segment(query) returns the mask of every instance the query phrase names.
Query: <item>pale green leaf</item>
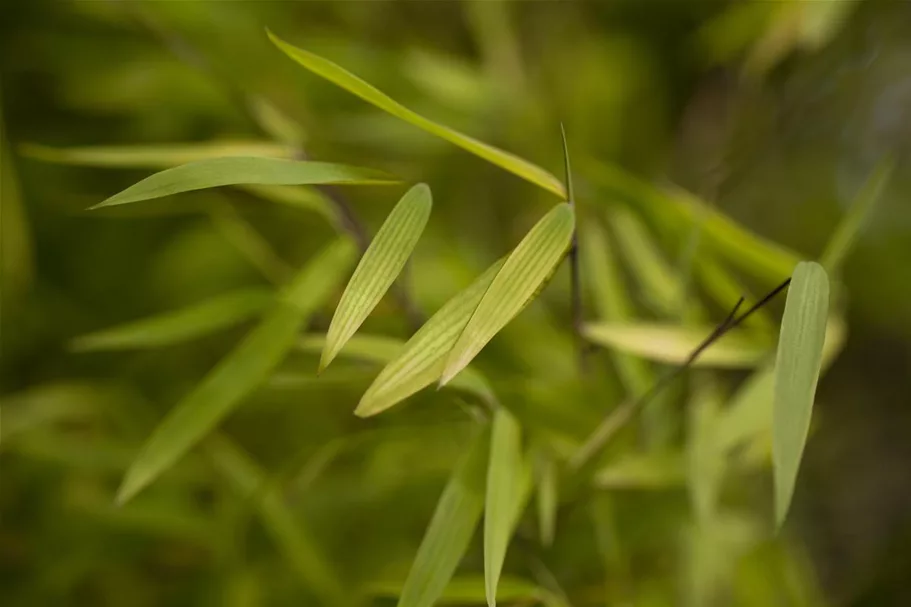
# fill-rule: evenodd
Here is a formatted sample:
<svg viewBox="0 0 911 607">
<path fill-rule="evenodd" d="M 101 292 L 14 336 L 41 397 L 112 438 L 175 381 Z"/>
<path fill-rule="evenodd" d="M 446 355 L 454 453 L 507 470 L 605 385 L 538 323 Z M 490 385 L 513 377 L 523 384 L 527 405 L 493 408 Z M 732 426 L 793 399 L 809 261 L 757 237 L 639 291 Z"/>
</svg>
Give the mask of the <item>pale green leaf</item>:
<svg viewBox="0 0 911 607">
<path fill-rule="evenodd" d="M 465 456 L 452 475 L 440 498 L 400 594 L 397 607 L 431 607 L 439 600 L 467 549 L 484 508 L 484 485 L 490 434 L 486 431 L 477 435 Z"/>
<path fill-rule="evenodd" d="M 547 171 L 523 159 L 430 120 L 403 106 L 365 81 L 332 62 L 314 54 L 289 44 L 276 36 L 271 32 L 267 33 L 275 45 L 296 62 L 315 74 L 324 78 L 377 107 L 419 128 L 458 146 L 562 198 L 566 195 L 563 186 L 557 178 Z"/>
<path fill-rule="evenodd" d="M 889 159 L 880 164 L 862 187 L 854 202 L 830 239 L 820 259 L 820 264 L 830 273 L 837 272 L 863 229 L 875 204 L 881 197 L 894 169 L 894 162 Z"/>
<path fill-rule="evenodd" d="M 545 453 L 541 455 L 538 473 L 537 492 L 537 501 L 540 542 L 545 546 L 550 546 L 554 539 L 559 501 L 559 486 L 558 471 L 556 463 L 551 455 Z"/>
<path fill-rule="evenodd" d="M 498 407 L 494 414 L 486 486 L 484 533 L 484 554 L 485 586 L 488 605 L 494 607 L 498 583 L 509 543 L 527 496 L 527 491 L 529 468 L 523 457 L 521 428 L 517 420 L 504 407 Z"/>
<path fill-rule="evenodd" d="M 598 344 L 610 348 L 616 348 L 624 352 L 658 362 L 679 365 L 685 362 L 689 356 L 713 330 L 711 326 L 700 327 L 650 323 L 602 323 L 590 323 L 584 327 L 585 337 Z M 756 366 L 769 352 L 769 348 L 748 334 L 735 330 L 727 333 L 705 349 L 692 364 L 697 367 L 724 368 L 748 368 Z"/>
<path fill-rule="evenodd" d="M 739 281 L 734 278 L 723 265 L 716 261 L 711 254 L 704 253 L 698 255 L 694 265 L 695 275 L 708 296 L 712 298 L 721 307 L 726 308 L 742 296 L 747 300 L 754 299 Z M 777 333 L 777 325 L 772 321 L 766 308 L 759 308 L 750 315 L 742 324 L 746 327 L 756 329 L 758 335 L 771 337 Z"/>
<path fill-rule="evenodd" d="M 113 168 L 166 168 L 189 163 L 227 157 L 252 157 L 293 158 L 295 151 L 293 147 L 283 144 L 265 141 L 247 141 L 225 140 L 195 143 L 156 144 L 150 145 L 58 147 L 29 143 L 21 145 L 19 149 L 23 155 L 45 162 L 61 164 Z"/>
<path fill-rule="evenodd" d="M 293 346 L 300 330 L 312 312 L 329 296 L 353 261 L 355 248 L 347 238 L 335 242 L 313 259 L 283 291 L 259 325 L 188 394 L 172 409 L 146 442 L 124 479 L 118 493 L 118 501 L 122 504 L 151 482 L 163 471 L 172 465 L 210 431 L 249 394 L 264 382 Z"/>
<path fill-rule="evenodd" d="M 223 186 L 252 184 L 281 185 L 334 184 L 390 184 L 398 182 L 395 178 L 380 171 L 337 164 L 258 157 L 224 157 L 198 161 L 167 169 L 146 178 L 91 208 L 94 209 L 163 197 L 179 193 Z"/>
<path fill-rule="evenodd" d="M 344 292 L 328 329 L 326 344 L 320 360 L 320 371 L 327 367 L 376 306 L 401 272 L 412 253 L 425 227 L 431 213 L 432 199 L 430 188 L 425 184 L 417 184 L 406 193 L 388 216 L 362 258 Z"/>
<path fill-rule="evenodd" d="M 387 364 L 362 397 L 355 411 L 356 415 L 367 417 L 382 412 L 439 379 L 444 367 L 448 353 L 456 342 L 491 283 L 503 266 L 504 259 L 495 263 L 470 285 L 451 299 L 441 308 L 410 338 L 396 358 Z"/>
<path fill-rule="evenodd" d="M 274 293 L 262 288 L 245 288 L 179 309 L 81 336 L 72 341 L 72 349 L 82 351 L 134 349 L 154 348 L 184 342 L 225 329 L 251 317 L 265 309 L 274 299 Z"/>
<path fill-rule="evenodd" d="M 689 418 L 687 443 L 688 483 L 690 497 L 697 523 L 704 528 L 710 525 L 714 519 L 725 468 L 725 451 L 720 442 L 718 428 L 722 399 L 718 389 L 709 377 L 701 377 L 695 396 L 688 405 Z"/>
<path fill-rule="evenodd" d="M 825 270 L 816 262 L 801 262 L 795 269 L 789 289 L 782 321 L 775 371 L 773 423 L 773 449 L 776 523 L 779 527 L 784 522 L 792 497 L 811 419 L 814 399 L 822 362 L 829 303 L 829 284 Z"/>
<path fill-rule="evenodd" d="M 541 603 L 554 606 L 563 604 L 561 600 L 545 589 L 523 579 L 507 576 L 502 576 L 497 591 L 497 600 L 512 603 L 527 603 L 536 604 Z M 461 575 L 452 579 L 447 586 L 438 600 L 436 604 L 486 604 L 486 593 L 485 582 L 483 576 Z M 372 595 L 384 597 L 399 597 L 402 582 L 384 581 L 370 583 L 369 588 Z"/>
<path fill-rule="evenodd" d="M 573 207 L 566 203 L 562 203 L 554 208 L 534 226 L 507 258 L 502 268 L 490 285 L 448 356 L 440 382 L 443 386 L 469 363 L 496 334 L 528 305 L 552 275 L 568 250 L 573 235 L 575 223 Z"/>
<path fill-rule="evenodd" d="M 662 489 L 681 485 L 685 479 L 685 469 L 683 459 L 679 453 L 670 453 L 656 452 L 643 455 L 634 455 L 626 456 L 616 462 L 608 464 L 596 473 L 593 480 L 595 485 L 602 488 L 621 489 Z"/>
</svg>

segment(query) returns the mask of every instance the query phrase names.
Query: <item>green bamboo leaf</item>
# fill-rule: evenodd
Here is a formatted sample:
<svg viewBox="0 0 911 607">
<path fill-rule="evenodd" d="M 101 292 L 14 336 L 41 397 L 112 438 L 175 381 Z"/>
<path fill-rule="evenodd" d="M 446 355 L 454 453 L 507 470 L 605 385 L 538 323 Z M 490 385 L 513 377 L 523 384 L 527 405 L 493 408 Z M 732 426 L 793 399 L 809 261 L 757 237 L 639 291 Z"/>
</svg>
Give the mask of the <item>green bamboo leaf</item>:
<svg viewBox="0 0 911 607">
<path fill-rule="evenodd" d="M 105 394 L 106 390 L 90 383 L 69 381 L 36 386 L 26 390 L 5 395 L 0 400 L 0 419 L 3 423 L 0 427 L 0 445 L 5 445 L 13 438 L 34 429 L 53 424 L 59 421 L 68 421 L 81 420 L 98 414 L 101 408 L 100 403 L 109 401 L 111 397 Z"/>
<path fill-rule="evenodd" d="M 127 473 L 118 492 L 117 502 L 124 503 L 152 481 L 163 471 L 173 464 L 267 378 L 295 343 L 298 332 L 312 312 L 325 300 L 341 279 L 353 260 L 355 249 L 349 239 L 341 239 L 330 245 L 307 265 L 283 291 L 276 302 L 257 327 L 203 379 L 201 383 L 178 403 L 153 432 Z"/>
<path fill-rule="evenodd" d="M 439 379 L 445 365 L 447 356 L 459 337 L 488 288 L 502 267 L 505 260 L 498 260 L 470 285 L 451 299 L 426 322 L 408 341 L 396 357 L 386 365 L 362 397 L 355 411 L 356 416 L 367 417 L 377 414 L 389 408 Z"/>
<path fill-rule="evenodd" d="M 79 351 L 115 350 L 154 348 L 188 341 L 235 325 L 261 312 L 274 300 L 274 293 L 262 288 L 245 288 L 179 309 L 74 338 L 70 348 Z"/>
<path fill-rule="evenodd" d="M 693 400 L 689 405 L 689 416 L 687 450 L 687 475 L 689 494 L 697 522 L 704 530 L 714 522 L 720 490 L 725 468 L 725 451 L 720 442 L 718 430 L 722 400 L 719 390 L 708 377 L 703 377 Z"/>
<path fill-rule="evenodd" d="M 292 59 L 303 67 L 381 109 L 419 128 L 458 146 L 562 198 L 566 196 L 564 188 L 560 181 L 549 172 L 523 159 L 430 120 L 403 106 L 368 83 L 334 63 L 317 55 L 296 47 L 282 40 L 267 30 L 268 35 L 274 44 Z"/>
<path fill-rule="evenodd" d="M 516 419 L 504 407 L 498 407 L 494 414 L 486 486 L 484 537 L 485 586 L 488 606 L 495 607 L 497 588 L 509 542 L 527 498 L 529 468 L 523 458 L 521 427 Z"/>
<path fill-rule="evenodd" d="M 146 178 L 91 208 L 94 209 L 163 197 L 179 193 L 223 186 L 250 184 L 288 185 L 339 184 L 390 184 L 398 182 L 395 178 L 380 171 L 336 164 L 260 157 L 224 157 L 199 161 L 163 170 Z"/>
<path fill-rule="evenodd" d="M 651 323 L 610 323 L 603 322 L 587 324 L 583 330 L 585 337 L 600 345 L 659 362 L 678 365 L 684 363 L 692 352 L 714 329 L 709 326 L 698 327 Z M 692 364 L 697 367 L 726 368 L 748 368 L 756 366 L 769 352 L 769 348 L 746 333 L 734 330 L 727 333 L 712 344 Z"/>
<path fill-rule="evenodd" d="M 558 493 L 559 489 L 558 471 L 556 463 L 551 455 L 545 453 L 541 455 L 538 473 L 537 492 L 537 497 L 539 532 L 541 543 L 545 546 L 550 546 L 554 539 L 559 501 Z"/>
<path fill-rule="evenodd" d="M 465 457 L 455 470 L 441 496 L 400 594 L 398 607 L 432 607 L 440 598 L 468 547 L 484 507 L 484 487 L 489 441 L 489 432 L 485 431 L 476 436 Z"/>
<path fill-rule="evenodd" d="M 443 386 L 466 366 L 495 335 L 531 302 L 555 270 L 570 246 L 575 225 L 574 210 L 568 203 L 562 203 L 554 208 L 534 226 L 509 256 L 481 300 L 448 356 L 440 382 Z"/>
<path fill-rule="evenodd" d="M 543 604 L 553 606 L 563 605 L 563 601 L 546 590 L 524 579 L 507 576 L 502 576 L 497 591 L 497 600 L 505 602 Z M 486 593 L 485 582 L 482 576 L 462 575 L 451 579 L 436 604 L 486 604 Z M 372 595 L 383 597 L 399 597 L 401 586 L 401 581 L 384 580 L 372 583 L 368 586 Z"/>
<path fill-rule="evenodd" d="M 864 227 L 875 204 L 881 197 L 894 169 L 894 163 L 893 159 L 887 159 L 878 166 L 864 184 L 851 207 L 837 228 L 826 247 L 820 259 L 820 263 L 827 272 L 832 273 L 837 272 Z"/>
<path fill-rule="evenodd" d="M 634 455 L 626 456 L 619 460 L 604 467 L 595 474 L 593 481 L 596 487 L 611 489 L 662 489 L 681 485 L 685 479 L 685 468 L 682 456 L 675 452 L 656 452 L 643 455 Z"/>
<path fill-rule="evenodd" d="M 817 383 L 821 369 L 829 303 L 829 285 L 825 270 L 816 262 L 801 262 L 794 271 L 785 306 L 775 367 L 773 427 L 773 448 L 776 524 L 780 527 L 786 516 L 793 493 L 809 427 Z"/>
<path fill-rule="evenodd" d="M 406 193 L 388 216 L 362 258 L 344 292 L 328 329 L 326 345 L 320 360 L 320 372 L 327 367 L 379 302 L 403 269 L 425 227 L 432 208 L 432 198 L 430 188 L 425 184 L 417 184 Z"/>
<path fill-rule="evenodd" d="M 339 356 L 354 358 L 389 366 L 394 362 L 402 359 L 411 348 L 406 342 L 391 337 L 368 335 L 354 335 Z M 488 381 L 480 372 L 470 367 L 451 382 L 450 387 L 473 394 L 482 401 L 490 405 L 496 405 L 496 398 Z M 297 346 L 301 351 L 319 354 L 324 350 L 327 339 L 325 335 L 310 334 L 300 339 Z M 415 392 L 433 382 L 439 375 L 439 368 L 431 377 L 422 372 L 403 378 L 407 385 L 407 389 L 413 388 Z M 414 388 L 420 382 L 425 382 L 418 387 Z"/>
<path fill-rule="evenodd" d="M 251 141 L 226 140 L 197 143 L 184 143 L 149 145 L 54 147 L 31 143 L 22 144 L 19 149 L 23 155 L 44 162 L 71 165 L 114 168 L 166 168 L 189 163 L 226 157 L 252 157 L 293 158 L 295 152 L 294 148 L 288 145 L 266 141 Z"/>
<path fill-rule="evenodd" d="M 739 281 L 734 278 L 723 265 L 716 261 L 711 254 L 703 253 L 698 255 L 694 266 L 696 278 L 701 284 L 707 295 L 713 299 L 719 306 L 726 308 L 741 297 L 750 300 L 754 299 Z M 744 326 L 755 329 L 758 335 L 771 337 L 777 332 L 777 327 L 765 308 L 759 308 L 744 321 Z"/>
</svg>

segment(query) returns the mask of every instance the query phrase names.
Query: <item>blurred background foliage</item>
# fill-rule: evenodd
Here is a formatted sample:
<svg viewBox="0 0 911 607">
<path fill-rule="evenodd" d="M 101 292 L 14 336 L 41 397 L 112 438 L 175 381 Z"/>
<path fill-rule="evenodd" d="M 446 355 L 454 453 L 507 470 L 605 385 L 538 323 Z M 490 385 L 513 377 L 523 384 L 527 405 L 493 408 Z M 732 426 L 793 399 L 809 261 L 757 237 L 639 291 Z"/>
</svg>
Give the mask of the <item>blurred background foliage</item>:
<svg viewBox="0 0 911 607">
<path fill-rule="evenodd" d="M 298 206 L 275 204 L 240 190 L 212 190 L 93 213 L 84 210 L 179 157 L 174 149 L 122 169 L 123 151 L 106 160 L 68 157 L 55 148 L 195 143 L 266 142 L 269 155 L 300 145 L 310 158 L 382 169 L 434 188 L 434 212 L 410 266 L 406 287 L 421 313 L 428 316 L 512 246 L 553 203 L 554 197 L 351 96 L 294 65 L 268 41 L 264 28 L 343 66 L 419 113 L 561 173 L 560 122 L 565 124 L 574 161 L 581 233 L 594 239 L 585 317 L 628 306 L 631 319 L 720 320 L 728 306 L 690 284 L 686 251 L 640 206 L 624 202 L 607 187 L 617 166 L 656 188 L 683 187 L 755 232 L 810 259 L 816 258 L 860 189 L 885 156 L 897 164 L 841 275 L 846 345 L 824 377 L 790 522 L 777 537 L 770 528 L 771 486 L 767 465 L 742 464 L 723 484 L 724 511 L 709 530 L 695 527 L 678 461 L 644 459 L 635 434 L 618 437 L 594 493 L 568 488 L 559 507 L 554 544 L 542 543 L 531 504 L 512 541 L 500 590 L 509 604 L 712 605 L 908 605 L 911 558 L 911 410 L 908 406 L 911 371 L 911 212 L 906 152 L 911 116 L 911 8 L 902 2 L 633 2 L 202 2 L 6 0 L 0 25 L 2 85 L 2 341 L 0 423 L 0 595 L 5 605 L 315 605 L 337 584 L 392 605 L 441 491 L 464 447 L 477 406 L 458 392 L 426 390 L 391 414 L 363 421 L 350 414 L 378 368 L 346 359 L 316 379 L 317 354 L 298 351 L 223 426 L 206 448 L 195 450 L 127 507 L 112 506 L 117 483 L 158 419 L 233 346 L 249 325 L 164 347 L 122 352 L 74 352 L 74 337 L 248 287 L 273 288 L 332 239 L 338 221 L 317 192 L 299 191 Z M 591 354 L 591 378 L 579 381 L 571 330 L 568 272 L 563 267 L 540 298 L 485 349 L 477 363 L 504 402 L 551 444 L 576 447 L 631 390 L 623 364 L 603 351 Z M 688 414 L 732 394 L 744 373 L 699 370 L 657 404 L 663 443 L 679 448 L 693 429 Z M 344 192 L 368 232 L 373 234 L 402 191 L 367 187 Z M 454 604 L 484 603 L 479 533 L 449 590 Z M 387 297 L 364 327 L 368 333 L 408 337 L 409 325 L 394 297 Z M 618 264 L 622 292 L 604 288 L 597 273 Z M 741 275 L 734 280 L 755 297 L 772 285 Z M 326 301 L 309 330 L 324 331 L 334 308 Z M 653 366 L 635 363 L 640 384 L 656 374 Z M 774 332 L 781 306 L 776 305 L 760 330 Z"/>
</svg>

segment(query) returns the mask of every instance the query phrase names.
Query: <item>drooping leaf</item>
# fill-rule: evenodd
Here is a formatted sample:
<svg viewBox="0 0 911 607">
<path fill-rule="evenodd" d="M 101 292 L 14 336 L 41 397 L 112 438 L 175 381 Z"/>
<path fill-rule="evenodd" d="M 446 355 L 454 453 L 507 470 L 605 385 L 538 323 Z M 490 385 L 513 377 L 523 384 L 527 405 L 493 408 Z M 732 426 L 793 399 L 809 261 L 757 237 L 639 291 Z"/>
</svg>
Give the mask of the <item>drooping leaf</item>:
<svg viewBox="0 0 911 607">
<path fill-rule="evenodd" d="M 163 170 L 146 178 L 91 208 L 94 209 L 152 199 L 190 191 L 223 186 L 252 184 L 269 185 L 355 184 L 390 184 L 398 182 L 395 178 L 380 171 L 343 165 L 320 162 L 298 161 L 260 157 L 225 157 L 203 160 Z"/>
<path fill-rule="evenodd" d="M 118 502 L 124 503 L 175 462 L 216 425 L 251 392 L 263 382 L 294 345 L 298 332 L 308 317 L 325 299 L 336 286 L 353 259 L 355 246 L 347 239 L 342 239 L 329 246 L 308 264 L 283 291 L 276 302 L 257 327 L 229 354 L 187 395 L 172 409 L 146 442 L 124 479 L 118 492 Z"/>
<path fill-rule="evenodd" d="M 439 379 L 450 351 L 493 280 L 503 265 L 504 260 L 498 260 L 470 285 L 451 299 L 436 313 L 409 339 L 395 359 L 387 364 L 362 397 L 355 411 L 356 416 L 367 417 L 382 412 Z"/>
<path fill-rule="evenodd" d="M 492 427 L 490 456 L 487 473 L 485 507 L 484 538 L 484 555 L 485 585 L 488 606 L 495 607 L 497 587 L 509 542 L 527 496 L 529 468 L 523 457 L 521 428 L 517 420 L 502 406 L 495 411 Z"/>
<path fill-rule="evenodd" d="M 275 45 L 297 63 L 320 77 L 324 78 L 377 107 L 419 128 L 456 145 L 510 172 L 561 197 L 565 197 L 564 187 L 555 176 L 541 168 L 512 154 L 489 145 L 430 120 L 403 106 L 365 81 L 332 62 L 319 56 L 285 42 L 269 31 L 269 37 Z"/>
<path fill-rule="evenodd" d="M 477 434 L 465 457 L 454 472 L 441 496 L 399 596 L 398 607 L 430 607 L 436 603 L 443 593 L 468 547 L 484 508 L 484 487 L 489 441 L 489 432 L 485 431 Z"/>
<path fill-rule="evenodd" d="M 891 159 L 887 159 L 878 166 L 860 190 L 854 202 L 830 239 L 820 259 L 820 264 L 830 273 L 837 272 L 864 227 L 875 204 L 881 197 L 894 169 L 894 163 Z"/>
<path fill-rule="evenodd" d="M 714 327 L 700 327 L 650 323 L 588 323 L 583 331 L 588 339 L 600 345 L 659 362 L 673 364 L 682 364 L 699 344 L 712 333 Z M 769 352 L 769 346 L 761 343 L 747 334 L 735 330 L 729 332 L 710 345 L 692 364 L 697 367 L 730 368 L 749 368 L 757 365 Z"/>
<path fill-rule="evenodd" d="M 262 288 L 245 288 L 179 309 L 81 336 L 73 340 L 70 348 L 80 351 L 114 350 L 155 348 L 191 340 L 232 326 L 255 315 L 265 309 L 274 299 L 274 293 Z"/>
<path fill-rule="evenodd" d="M 404 195 L 385 221 L 363 256 L 342 296 L 327 333 L 326 345 L 320 360 L 320 371 L 327 367 L 379 302 L 403 269 L 427 223 L 432 207 L 431 189 L 425 184 L 417 184 Z"/>
<path fill-rule="evenodd" d="M 816 262 L 801 262 L 794 271 L 785 306 L 775 367 L 773 426 L 773 449 L 776 523 L 779 527 L 784 522 L 793 493 L 810 423 L 817 384 L 821 368 L 829 303 L 829 285 L 825 270 Z"/>
<path fill-rule="evenodd" d="M 530 303 L 558 266 L 570 245 L 575 225 L 574 210 L 568 203 L 562 203 L 553 209 L 535 225 L 507 258 L 502 268 L 493 280 L 449 354 L 440 382 L 443 386 L 462 370 L 500 330 Z"/>
</svg>

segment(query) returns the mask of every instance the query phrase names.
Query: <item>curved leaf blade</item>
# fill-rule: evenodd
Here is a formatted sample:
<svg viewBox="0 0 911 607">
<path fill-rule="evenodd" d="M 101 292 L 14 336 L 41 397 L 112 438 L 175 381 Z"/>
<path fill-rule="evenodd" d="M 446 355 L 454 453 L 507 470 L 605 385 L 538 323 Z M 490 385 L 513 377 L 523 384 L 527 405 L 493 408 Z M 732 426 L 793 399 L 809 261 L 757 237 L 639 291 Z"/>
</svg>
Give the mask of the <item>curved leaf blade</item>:
<svg viewBox="0 0 911 607">
<path fill-rule="evenodd" d="M 562 183 L 553 175 L 540 167 L 514 155 L 430 120 L 403 106 L 365 81 L 332 62 L 319 56 L 289 44 L 267 30 L 268 36 L 275 45 L 293 60 L 308 70 L 383 110 L 419 128 L 451 143 L 534 184 L 565 199 L 566 194 Z"/>
<path fill-rule="evenodd" d="M 182 456 L 246 397 L 264 381 L 294 345 L 298 333 L 306 320 L 338 284 L 353 260 L 355 249 L 349 239 L 340 239 L 326 248 L 308 264 L 284 290 L 278 300 L 256 328 L 202 380 L 200 384 L 176 405 L 154 431 L 127 472 L 118 492 L 117 503 L 124 503 L 150 483 Z"/>
<path fill-rule="evenodd" d="M 362 397 L 355 411 L 356 416 L 367 417 L 377 414 L 389 408 L 439 379 L 445 365 L 447 356 L 459 337 L 492 282 L 502 267 L 505 260 L 498 260 L 470 285 L 451 299 L 426 322 L 408 341 L 397 356 L 380 373 Z M 490 402 L 495 402 L 492 393 L 488 391 Z"/>
<path fill-rule="evenodd" d="M 380 171 L 337 164 L 261 157 L 224 157 L 202 160 L 163 170 L 144 179 L 90 208 L 94 209 L 158 198 L 180 193 L 222 186 L 256 184 L 260 185 L 371 184 L 389 184 L 398 182 L 395 178 Z"/>
<path fill-rule="evenodd" d="M 443 386 L 466 366 L 495 335 L 528 305 L 554 272 L 570 246 L 575 226 L 574 209 L 566 202 L 555 207 L 534 226 L 509 256 L 481 300 L 449 355 L 440 382 Z"/>
<path fill-rule="evenodd" d="M 829 303 L 829 285 L 825 270 L 816 262 L 800 262 L 794 271 L 785 306 L 775 367 L 773 422 L 773 449 L 776 525 L 780 527 L 786 516 L 792 497 L 811 419 L 814 399 L 822 363 Z"/>
<path fill-rule="evenodd" d="M 425 184 L 418 184 L 408 190 L 386 219 L 362 258 L 344 292 L 328 329 L 326 343 L 320 362 L 320 372 L 327 367 L 376 306 L 401 272 L 412 253 L 425 227 L 431 212 L 432 200 L 430 188 Z"/>
<path fill-rule="evenodd" d="M 652 323 L 614 323 L 602 322 L 589 324 L 584 327 L 584 334 L 589 340 L 608 348 L 615 348 L 625 353 L 668 364 L 682 365 L 697 346 L 712 332 L 713 327 L 699 327 Z M 759 364 L 768 353 L 769 347 L 757 341 L 745 332 L 730 331 L 706 348 L 697 360 L 692 363 L 694 367 L 721 368 L 751 368 Z"/>
<path fill-rule="evenodd" d="M 162 347 L 198 338 L 232 326 L 261 312 L 274 300 L 274 293 L 262 288 L 245 288 L 182 308 L 77 337 L 71 344 L 71 349 L 78 351 L 120 350 Z"/>
</svg>

